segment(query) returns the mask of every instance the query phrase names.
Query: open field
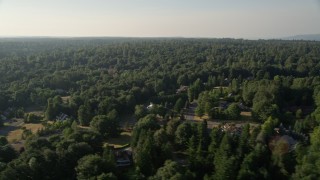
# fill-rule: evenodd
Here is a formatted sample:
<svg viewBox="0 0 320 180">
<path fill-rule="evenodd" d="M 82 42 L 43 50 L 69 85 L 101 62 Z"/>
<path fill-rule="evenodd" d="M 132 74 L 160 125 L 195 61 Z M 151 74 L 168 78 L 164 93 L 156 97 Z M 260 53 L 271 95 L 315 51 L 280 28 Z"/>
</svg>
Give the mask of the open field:
<svg viewBox="0 0 320 180">
<path fill-rule="evenodd" d="M 21 136 L 23 132 L 22 128 L 25 128 L 31 130 L 32 133 L 39 131 L 37 130 L 43 128 L 43 125 L 40 123 L 31 123 L 25 124 L 23 119 L 21 118 L 13 118 L 5 121 L 5 126 L 0 128 L 0 135 L 2 136 L 6 136 L 8 140 L 10 143 L 17 142 L 21 140 Z M 32 113 L 38 116 L 42 116 L 44 115 L 43 111 L 44 107 L 38 106 L 32 106 L 25 109 L 26 114 L 27 113 Z"/>
<path fill-rule="evenodd" d="M 23 131 L 22 129 L 15 129 L 17 130 L 10 131 L 7 136 L 7 139 L 9 143 L 13 143 L 17 141 L 21 140 L 22 135 Z"/>
<path fill-rule="evenodd" d="M 2 136 L 6 136 L 8 140 L 10 143 L 21 140 L 21 136 L 23 131 L 22 128 L 24 127 L 27 129 L 29 129 L 33 132 L 31 133 L 35 133 L 38 129 L 43 128 L 43 125 L 40 123 L 33 123 L 25 124 L 23 121 L 23 119 L 14 119 L 5 123 L 5 126 L 0 128 L 0 135 Z"/>
<path fill-rule="evenodd" d="M 31 124 L 26 124 L 23 126 L 27 128 L 25 129 L 29 129 L 33 132 L 31 133 L 35 133 L 40 129 L 44 127 L 42 124 L 38 123 L 29 123 Z"/>
<path fill-rule="evenodd" d="M 21 126 L 20 126 L 13 130 L 9 132 L 8 131 L 7 137 L 7 141 L 8 139 L 9 143 L 14 143 L 12 142 L 20 141 L 22 136 L 23 131 L 22 128 L 23 127 L 27 128 L 25 129 L 29 129 L 33 132 L 31 133 L 36 133 L 38 129 L 44 128 L 42 124 L 35 124 L 31 123 L 33 124 L 25 124 Z"/>
<path fill-rule="evenodd" d="M 0 135 L 2 135 L 6 136 L 8 141 L 16 151 L 18 151 L 22 148 L 24 147 L 24 140 L 22 140 L 22 136 L 23 132 L 22 127 L 26 127 L 24 128 L 29 129 L 34 133 L 38 131 L 36 130 L 43 128 L 43 125 L 39 123 L 37 124 L 32 123 L 28 124 L 24 124 L 22 121 L 22 124 L 17 124 L 17 126 L 14 126 L 11 124 L 2 128 L 0 128 Z"/>
</svg>

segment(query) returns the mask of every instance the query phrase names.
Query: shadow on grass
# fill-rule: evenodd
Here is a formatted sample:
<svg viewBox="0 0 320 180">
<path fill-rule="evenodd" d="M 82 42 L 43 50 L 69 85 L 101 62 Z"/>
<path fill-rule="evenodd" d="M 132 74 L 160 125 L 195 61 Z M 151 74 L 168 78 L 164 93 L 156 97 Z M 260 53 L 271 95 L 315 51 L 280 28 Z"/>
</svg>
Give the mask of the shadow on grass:
<svg viewBox="0 0 320 180">
<path fill-rule="evenodd" d="M 125 145 L 130 143 L 131 139 L 131 136 L 128 134 L 121 134 L 119 137 L 115 138 L 111 138 L 107 140 L 107 143 L 111 145 L 114 145 L 116 147 Z"/>
<path fill-rule="evenodd" d="M 0 136 L 8 136 L 8 134 L 12 131 L 19 129 L 21 127 L 13 126 L 9 126 L 11 125 L 7 126 L 0 127 Z"/>
</svg>

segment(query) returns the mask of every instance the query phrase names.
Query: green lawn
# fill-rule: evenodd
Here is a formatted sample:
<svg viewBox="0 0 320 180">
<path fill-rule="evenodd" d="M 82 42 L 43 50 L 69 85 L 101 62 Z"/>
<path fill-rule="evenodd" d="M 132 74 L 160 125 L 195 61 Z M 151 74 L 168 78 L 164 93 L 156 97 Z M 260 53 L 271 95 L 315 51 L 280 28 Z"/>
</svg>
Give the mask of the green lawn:
<svg viewBox="0 0 320 180">
<path fill-rule="evenodd" d="M 115 138 L 109 138 L 107 141 L 108 145 L 112 145 L 116 148 L 117 148 L 121 147 L 130 143 L 131 139 L 131 133 L 127 132 L 122 132 L 119 137 Z"/>
</svg>

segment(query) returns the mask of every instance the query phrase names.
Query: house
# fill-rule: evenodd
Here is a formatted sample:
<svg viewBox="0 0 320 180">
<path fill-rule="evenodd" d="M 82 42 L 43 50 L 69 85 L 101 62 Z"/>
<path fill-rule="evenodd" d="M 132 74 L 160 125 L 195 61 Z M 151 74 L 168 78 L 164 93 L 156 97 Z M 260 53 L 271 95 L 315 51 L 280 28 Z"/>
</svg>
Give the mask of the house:
<svg viewBox="0 0 320 180">
<path fill-rule="evenodd" d="M 226 101 L 220 100 L 219 103 L 219 108 L 222 108 L 223 110 L 227 109 L 230 104 L 230 103 Z"/>
<path fill-rule="evenodd" d="M 0 117 L 1 120 L 6 121 L 7 119 L 7 117 L 1 114 Z"/>
<path fill-rule="evenodd" d="M 151 101 L 150 105 L 147 106 L 147 109 L 150 110 L 153 108 L 154 105 Z"/>
<path fill-rule="evenodd" d="M 116 150 L 114 151 L 116 160 L 116 166 L 119 167 L 126 167 L 131 165 L 132 163 L 132 149 L 130 146 L 129 148 Z"/>
<path fill-rule="evenodd" d="M 246 106 L 242 103 L 241 103 L 238 105 L 241 110 L 246 111 L 250 111 L 250 108 Z"/>
<path fill-rule="evenodd" d="M 187 91 L 188 90 L 188 86 L 180 86 L 180 88 L 176 90 L 176 94 L 179 94 Z"/>
<path fill-rule="evenodd" d="M 57 121 L 65 121 L 68 117 L 69 116 L 63 113 L 60 113 L 56 118 Z"/>
</svg>

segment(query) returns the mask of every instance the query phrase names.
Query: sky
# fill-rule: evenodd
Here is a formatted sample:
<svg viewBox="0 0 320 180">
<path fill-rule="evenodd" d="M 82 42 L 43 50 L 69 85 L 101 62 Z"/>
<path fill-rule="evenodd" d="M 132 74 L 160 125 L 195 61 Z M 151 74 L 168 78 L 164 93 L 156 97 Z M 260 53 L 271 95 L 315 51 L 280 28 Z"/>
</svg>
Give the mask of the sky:
<svg viewBox="0 0 320 180">
<path fill-rule="evenodd" d="M 221 38 L 244 38 L 248 39 L 265 38 L 280 38 L 294 35 L 309 34 L 320 34 L 320 0 L 0 0 L 0 36 L 69 36 L 73 37 L 84 36 L 106 36 L 129 37 L 198 37 Z"/>
</svg>

